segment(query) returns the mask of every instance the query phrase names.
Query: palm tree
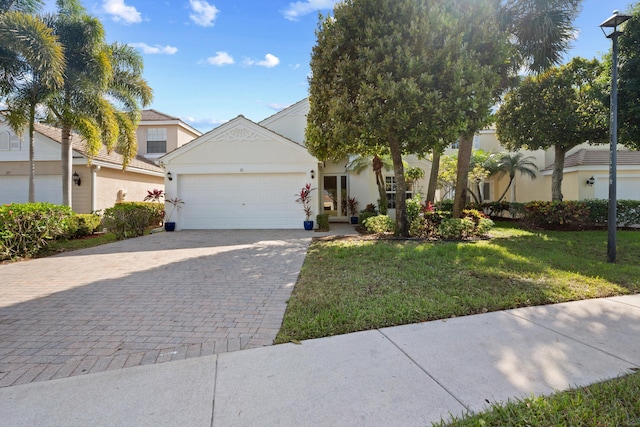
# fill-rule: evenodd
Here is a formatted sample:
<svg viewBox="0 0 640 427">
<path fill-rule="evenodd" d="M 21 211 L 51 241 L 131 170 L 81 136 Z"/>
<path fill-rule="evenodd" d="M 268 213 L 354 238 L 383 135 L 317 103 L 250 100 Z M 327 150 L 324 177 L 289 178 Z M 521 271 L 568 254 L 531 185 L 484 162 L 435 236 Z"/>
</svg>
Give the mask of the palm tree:
<svg viewBox="0 0 640 427">
<path fill-rule="evenodd" d="M 97 18 L 87 15 L 81 5 L 75 0 L 58 0 L 58 12 L 53 26 L 66 50 L 65 83 L 48 104 L 49 121 L 61 128 L 63 204 L 71 205 L 72 173 L 72 159 L 71 132 L 76 132 L 84 139 L 89 158 L 95 156 L 104 144 L 109 151 L 116 149 L 124 156 L 124 169 L 137 150 L 135 130 L 140 119 L 140 109 L 151 101 L 152 91 L 142 77 L 142 59 L 132 48 L 118 44 L 106 45 L 103 26 Z"/>
<path fill-rule="evenodd" d="M 539 73 L 552 66 L 560 63 L 563 55 L 574 36 L 574 29 L 572 23 L 578 13 L 581 0 L 502 0 L 498 13 L 503 26 L 502 30 L 506 32 L 509 36 L 511 47 L 512 63 L 510 67 L 501 66 L 494 71 L 503 77 L 502 82 L 505 87 L 516 79 L 514 73 L 524 67 L 535 73 Z M 467 183 L 472 146 L 473 132 L 479 129 L 468 129 L 460 136 L 459 153 L 459 170 L 454 205 L 454 216 L 460 217 L 465 204 Z"/>
<path fill-rule="evenodd" d="M 521 175 L 525 175 L 533 179 L 537 177 L 536 172 L 538 169 L 537 165 L 533 162 L 536 159 L 532 156 L 525 156 L 521 153 L 513 153 L 515 154 L 504 153 L 499 158 L 495 174 L 499 177 L 509 174 L 509 182 L 503 193 L 498 200 L 498 202 L 502 201 L 510 187 L 511 189 L 511 201 L 512 203 L 516 201 L 516 187 L 515 176 L 518 171 Z"/>
<path fill-rule="evenodd" d="M 48 98 L 61 83 L 64 61 L 63 51 L 56 37 L 42 18 L 30 14 L 39 2 L 35 1 L 17 2 L 1 1 L 0 6 L 0 95 L 5 99 L 7 106 L 7 118 L 10 126 L 19 136 L 24 132 L 24 128 L 28 125 L 29 155 L 29 186 L 28 201 L 35 202 L 35 196 L 34 126 L 37 106 Z"/>
<path fill-rule="evenodd" d="M 383 167 L 387 171 L 393 170 L 393 165 L 391 157 L 387 155 L 380 156 L 376 154 L 372 157 L 362 156 L 358 156 L 348 163 L 346 167 L 347 170 L 351 170 L 358 174 L 365 170 L 371 164 L 374 173 L 379 194 L 379 209 L 382 214 L 386 214 L 387 206 L 386 186 L 382 171 Z"/>
</svg>

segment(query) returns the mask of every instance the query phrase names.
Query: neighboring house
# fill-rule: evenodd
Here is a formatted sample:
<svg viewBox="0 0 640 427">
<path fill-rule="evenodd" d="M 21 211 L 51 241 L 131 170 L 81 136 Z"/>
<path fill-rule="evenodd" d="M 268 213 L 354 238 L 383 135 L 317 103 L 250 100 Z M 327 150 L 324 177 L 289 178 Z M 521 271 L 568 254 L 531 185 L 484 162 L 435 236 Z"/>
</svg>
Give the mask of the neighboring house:
<svg viewBox="0 0 640 427">
<path fill-rule="evenodd" d="M 165 169 L 165 185 L 167 197 L 177 197 L 186 202 L 175 216 L 178 229 L 236 229 L 257 228 L 290 229 L 302 228 L 305 217 L 301 205 L 295 202 L 296 196 L 305 184 L 310 183 L 314 189 L 312 221 L 318 213 L 328 213 L 332 221 L 348 221 L 347 197 L 356 197 L 360 210 L 370 203 L 377 204 L 378 193 L 372 168 L 357 174 L 346 169 L 349 158 L 339 162 L 320 162 L 308 152 L 304 145 L 304 134 L 309 106 L 307 98 L 257 123 L 239 116 L 170 153 L 160 158 L 160 163 Z M 394 171 L 384 171 L 388 197 L 392 207 L 395 194 Z M 429 176 L 431 165 L 429 161 L 410 156 L 406 159 L 410 166 L 417 166 L 425 170 L 425 176 Z M 416 183 L 416 187 L 426 189 L 426 181 Z M 393 217 L 395 209 L 388 211 Z"/>
<path fill-rule="evenodd" d="M 136 133 L 138 144 L 138 155 L 142 156 L 150 160 L 155 160 L 194 139 L 202 135 L 202 133 L 184 122 L 178 118 L 162 113 L 152 109 L 141 111 L 141 120 L 138 126 Z"/>
<path fill-rule="evenodd" d="M 609 167 L 610 159 L 609 144 L 599 145 L 591 145 L 584 143 L 570 150 L 565 157 L 562 190 L 564 200 L 608 199 Z M 533 151 L 521 150 L 524 156 L 532 156 L 539 169 L 535 180 L 517 173 L 515 178 L 517 202 L 527 202 L 536 200 L 551 201 L 551 182 L 553 166 L 555 161 L 554 150 L 550 149 Z M 617 163 L 617 200 L 629 199 L 636 200 L 640 199 L 640 152 L 629 150 L 618 144 Z M 495 129 L 485 129 L 475 136 L 473 148 L 498 153 L 507 151 L 497 139 Z M 494 176 L 487 179 L 482 186 L 484 201 L 495 201 L 504 193 L 510 179 L 506 175 L 499 178 Z M 445 155 L 455 153 L 455 147 L 445 151 Z M 510 192 L 507 193 L 503 200 L 510 201 Z"/>
<path fill-rule="evenodd" d="M 118 201 L 142 201 L 147 194 L 147 190 L 164 189 L 164 171 L 153 160 L 164 153 L 148 154 L 146 150 L 148 142 L 146 129 L 153 129 L 151 140 L 157 135 L 165 136 L 164 149 L 173 149 L 202 134 L 177 119 L 149 109 L 142 112 L 143 119 L 138 130 L 139 155 L 143 151 L 145 156 L 140 155 L 132 159 L 126 170 L 122 171 L 122 157 L 115 152 L 109 153 L 103 147 L 92 161 L 88 160 L 83 140 L 76 134 L 72 134 L 73 160 L 73 175 L 77 177 L 72 188 L 72 209 L 78 213 L 87 213 L 111 207 Z M 0 118 L 0 203 L 23 203 L 28 201 L 29 161 L 29 146 L 27 134 L 19 137 L 9 128 L 4 119 Z M 36 124 L 35 141 L 36 201 L 62 204 L 61 151 L 61 133 L 60 129 L 41 124 Z M 155 143 L 159 142 L 157 137 Z"/>
</svg>

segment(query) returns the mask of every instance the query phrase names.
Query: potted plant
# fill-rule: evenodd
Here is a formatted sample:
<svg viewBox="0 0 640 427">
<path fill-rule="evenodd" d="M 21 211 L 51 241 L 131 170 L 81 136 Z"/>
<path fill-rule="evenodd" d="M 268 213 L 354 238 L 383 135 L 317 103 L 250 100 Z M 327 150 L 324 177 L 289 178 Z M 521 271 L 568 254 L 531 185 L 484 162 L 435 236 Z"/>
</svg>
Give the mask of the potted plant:
<svg viewBox="0 0 640 427">
<path fill-rule="evenodd" d="M 311 184 L 307 183 L 300 191 L 296 196 L 296 202 L 302 204 L 306 217 L 304 222 L 304 226 L 305 230 L 313 230 L 314 222 L 310 218 L 312 213 L 311 202 L 311 193 L 314 189 L 311 188 Z"/>
<path fill-rule="evenodd" d="M 347 200 L 348 209 L 350 214 L 350 220 L 351 224 L 357 224 L 358 222 L 358 214 L 357 210 L 358 206 L 358 202 L 355 197 L 349 197 Z"/>
<path fill-rule="evenodd" d="M 172 198 L 165 197 L 165 203 L 172 205 L 172 208 L 168 216 L 169 217 L 165 217 L 164 228 L 165 226 L 165 231 L 175 231 L 175 222 L 171 222 L 171 218 L 175 210 L 179 210 L 185 202 L 183 200 L 176 197 Z"/>
</svg>

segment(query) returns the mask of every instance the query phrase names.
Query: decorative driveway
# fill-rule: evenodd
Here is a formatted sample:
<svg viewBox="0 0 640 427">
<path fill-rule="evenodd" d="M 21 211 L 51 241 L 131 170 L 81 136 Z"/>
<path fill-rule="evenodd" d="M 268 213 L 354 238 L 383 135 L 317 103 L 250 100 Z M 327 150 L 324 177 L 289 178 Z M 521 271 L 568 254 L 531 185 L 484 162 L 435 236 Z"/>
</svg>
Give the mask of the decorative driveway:
<svg viewBox="0 0 640 427">
<path fill-rule="evenodd" d="M 201 356 L 272 344 L 281 324 L 287 301 L 295 284 L 313 233 L 297 230 L 213 230 L 160 233 L 46 258 L 0 265 L 0 387 Z"/>
</svg>

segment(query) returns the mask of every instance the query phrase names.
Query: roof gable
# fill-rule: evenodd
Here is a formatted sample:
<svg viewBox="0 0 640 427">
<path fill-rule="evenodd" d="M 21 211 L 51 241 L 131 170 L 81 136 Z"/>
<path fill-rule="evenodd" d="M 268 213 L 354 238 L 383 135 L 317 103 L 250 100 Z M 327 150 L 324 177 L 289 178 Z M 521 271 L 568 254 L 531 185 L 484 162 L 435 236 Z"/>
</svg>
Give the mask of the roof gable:
<svg viewBox="0 0 640 427">
<path fill-rule="evenodd" d="M 240 115 L 234 119 L 184 145 L 160 158 L 160 163 L 169 163 L 179 159 L 193 163 L 225 163 L 244 162 L 255 163 L 266 162 L 268 158 L 276 155 L 286 162 L 286 158 L 303 158 L 309 161 L 317 161 L 306 149 L 293 141 L 266 128 Z"/>
<path fill-rule="evenodd" d="M 274 114 L 259 122 L 260 125 L 269 128 L 275 122 L 279 121 L 285 117 L 298 116 L 302 116 L 306 117 L 309 111 L 310 106 L 308 98 L 305 98 L 292 105 Z"/>
</svg>

